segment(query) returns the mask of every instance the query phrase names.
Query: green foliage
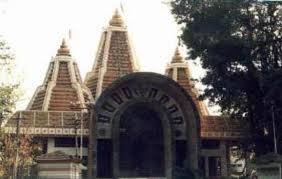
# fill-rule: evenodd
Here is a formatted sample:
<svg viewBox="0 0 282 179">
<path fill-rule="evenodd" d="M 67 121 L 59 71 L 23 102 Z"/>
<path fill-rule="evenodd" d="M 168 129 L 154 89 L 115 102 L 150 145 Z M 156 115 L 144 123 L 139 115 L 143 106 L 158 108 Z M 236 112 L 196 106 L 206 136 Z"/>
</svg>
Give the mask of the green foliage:
<svg viewBox="0 0 282 179">
<path fill-rule="evenodd" d="M 5 67 L 6 68 L 8 72 L 9 71 L 11 70 L 11 66 L 13 59 L 14 61 L 14 56 L 12 52 L 11 53 L 11 48 L 7 45 L 6 40 L 5 42 L 2 38 L 2 36 L 0 36 L 0 68 L 2 71 Z"/>
<path fill-rule="evenodd" d="M 16 103 L 18 99 L 19 83 L 15 80 L 14 75 L 15 68 L 14 63 L 15 59 L 13 54 L 10 48 L 0 35 L 0 127 L 0 177 L 8 178 L 12 176 L 14 168 L 16 157 L 16 149 L 20 148 L 19 152 L 18 165 L 18 172 L 25 176 L 29 166 L 33 165 L 34 157 L 40 150 L 39 145 L 33 143 L 30 136 L 23 135 L 19 136 L 18 143 L 16 141 L 16 136 L 12 135 L 5 134 L 1 125 L 3 121 L 4 122 L 11 116 L 15 108 Z"/>
<path fill-rule="evenodd" d="M 36 156 L 42 154 L 42 149 L 40 144 L 35 142 L 33 138 L 29 135 L 20 135 L 18 141 L 19 139 L 19 141 L 18 145 L 15 141 L 16 141 L 16 136 L 7 134 L 5 134 L 3 140 L 3 145 L 1 149 L 0 158 L 0 177 L 9 178 L 7 177 L 12 176 L 15 168 L 17 148 L 19 149 L 18 152 L 18 157 L 17 161 L 18 165 L 18 175 L 22 177 L 24 176 L 28 176 L 32 173 L 31 169 L 34 168 L 35 163 L 34 161 Z"/>
<path fill-rule="evenodd" d="M 0 86 L 0 110 L 2 113 L 2 117 L 3 119 L 7 119 L 7 118 L 12 112 L 15 106 L 15 104 L 17 100 L 17 91 L 18 85 L 4 85 Z"/>
<path fill-rule="evenodd" d="M 278 132 L 282 127 L 281 117 L 282 99 L 282 9 L 281 3 L 277 2 L 272 2 L 264 3 L 253 0 L 174 0 L 171 4 L 173 13 L 179 24 L 183 25 L 181 38 L 186 46 L 191 49 L 190 54 L 191 60 L 200 57 L 202 66 L 207 72 L 205 76 L 201 81 L 207 87 L 201 97 L 209 99 L 211 102 L 220 106 L 223 113 L 235 118 L 246 121 L 250 126 L 252 141 L 247 147 L 254 146 L 257 154 L 265 153 L 272 150 L 272 108 L 274 105 L 274 110 Z M 277 137 L 280 142 L 279 150 L 282 152 L 281 140 L 282 136 Z M 264 134 L 267 129 L 268 135 Z"/>
<path fill-rule="evenodd" d="M 14 56 L 10 48 L 4 40 L 3 40 L 0 35 L 0 120 L 6 119 L 10 116 L 12 112 L 15 107 L 16 102 L 18 99 L 18 95 L 19 83 L 17 82 L 13 79 L 14 65 Z"/>
</svg>

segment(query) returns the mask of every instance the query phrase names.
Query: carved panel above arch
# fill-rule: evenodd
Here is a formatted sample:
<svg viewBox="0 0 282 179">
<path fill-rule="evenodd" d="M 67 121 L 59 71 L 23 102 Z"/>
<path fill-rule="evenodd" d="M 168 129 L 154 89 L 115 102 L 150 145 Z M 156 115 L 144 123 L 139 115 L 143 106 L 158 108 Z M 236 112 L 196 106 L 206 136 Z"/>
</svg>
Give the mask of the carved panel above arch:
<svg viewBox="0 0 282 179">
<path fill-rule="evenodd" d="M 151 73 L 134 73 L 119 79 L 106 89 L 99 98 L 96 103 L 97 115 L 97 138 L 112 138 L 112 133 L 113 121 L 118 114 L 131 104 L 142 102 L 147 102 L 161 108 L 167 116 L 171 125 L 174 137 L 177 140 L 183 140 L 187 138 L 187 128 L 196 132 L 198 131 L 197 111 L 195 109 L 193 102 L 182 88 L 172 80 L 162 75 Z"/>
</svg>

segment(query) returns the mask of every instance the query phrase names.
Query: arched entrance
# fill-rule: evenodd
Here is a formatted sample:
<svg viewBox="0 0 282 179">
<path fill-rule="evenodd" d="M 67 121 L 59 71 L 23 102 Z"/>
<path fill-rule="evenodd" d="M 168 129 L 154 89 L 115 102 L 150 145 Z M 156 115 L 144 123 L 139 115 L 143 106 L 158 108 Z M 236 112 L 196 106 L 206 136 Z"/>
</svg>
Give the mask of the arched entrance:
<svg viewBox="0 0 282 179">
<path fill-rule="evenodd" d="M 103 92 L 96 103 L 97 117 L 97 126 L 95 126 L 93 132 L 97 137 L 97 158 L 98 178 L 128 178 L 161 177 L 172 179 L 172 171 L 175 166 L 183 166 L 184 160 L 186 160 L 191 168 L 197 169 L 198 165 L 199 126 L 199 117 L 192 99 L 187 94 L 181 86 L 171 79 L 159 74 L 151 73 L 133 73 L 118 79 Z"/>
<path fill-rule="evenodd" d="M 119 170 L 120 176 L 127 177 L 165 177 L 165 145 L 164 130 L 162 122 L 162 117 L 159 112 L 154 109 L 147 103 L 138 103 L 131 105 L 122 113 L 120 117 L 119 128 L 119 147 L 118 145 L 119 153 Z"/>
</svg>

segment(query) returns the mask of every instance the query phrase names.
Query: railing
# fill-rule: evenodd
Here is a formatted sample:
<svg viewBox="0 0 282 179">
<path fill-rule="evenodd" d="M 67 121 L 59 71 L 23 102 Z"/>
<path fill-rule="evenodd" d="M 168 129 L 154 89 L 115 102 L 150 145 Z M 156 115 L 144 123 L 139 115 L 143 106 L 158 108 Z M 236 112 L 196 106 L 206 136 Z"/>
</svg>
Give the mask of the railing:
<svg viewBox="0 0 282 179">
<path fill-rule="evenodd" d="M 8 133 L 15 133 L 17 125 L 17 120 L 19 120 L 20 133 L 36 134 L 57 135 L 57 134 L 62 135 L 72 135 L 84 133 L 82 134 L 87 136 L 88 132 L 88 114 L 84 112 L 66 111 L 35 111 L 19 111 L 15 113 L 11 119 L 10 118 L 5 127 L 5 131 Z"/>
</svg>

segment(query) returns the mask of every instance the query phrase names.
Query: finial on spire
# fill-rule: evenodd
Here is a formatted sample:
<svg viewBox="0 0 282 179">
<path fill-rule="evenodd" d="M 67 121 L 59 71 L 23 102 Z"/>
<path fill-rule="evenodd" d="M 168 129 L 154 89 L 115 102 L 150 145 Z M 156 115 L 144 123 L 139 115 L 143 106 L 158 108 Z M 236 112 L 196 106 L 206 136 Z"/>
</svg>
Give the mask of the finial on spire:
<svg viewBox="0 0 282 179">
<path fill-rule="evenodd" d="M 71 56 L 70 53 L 70 52 L 66 43 L 65 39 L 63 37 L 62 42 L 62 43 L 60 47 L 57 52 L 57 55 L 55 56 Z"/>
<path fill-rule="evenodd" d="M 111 26 L 116 26 L 120 27 L 124 26 L 124 22 L 121 15 L 120 14 L 118 10 L 119 9 L 116 9 L 112 17 L 112 18 L 109 23 Z"/>
<path fill-rule="evenodd" d="M 183 62 L 183 58 L 180 53 L 179 50 L 179 49 L 177 46 L 174 54 L 174 55 L 172 59 L 172 62 L 170 63 L 182 63 Z"/>
</svg>

